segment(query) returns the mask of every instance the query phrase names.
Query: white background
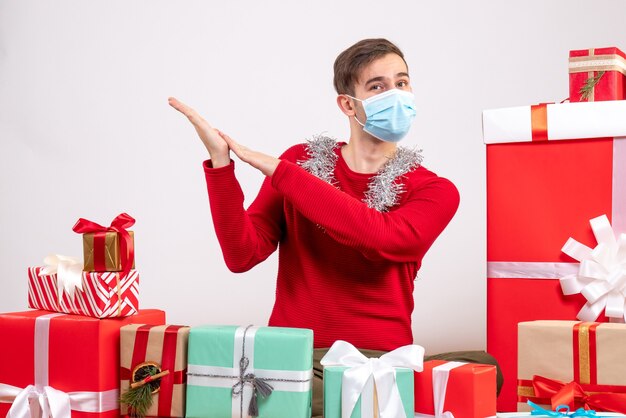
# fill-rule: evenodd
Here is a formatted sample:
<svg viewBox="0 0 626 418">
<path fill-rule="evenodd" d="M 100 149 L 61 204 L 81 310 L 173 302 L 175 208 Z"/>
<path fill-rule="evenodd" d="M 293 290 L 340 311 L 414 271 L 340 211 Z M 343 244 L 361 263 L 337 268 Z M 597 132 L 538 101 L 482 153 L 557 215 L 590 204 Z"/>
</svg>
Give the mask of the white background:
<svg viewBox="0 0 626 418">
<path fill-rule="evenodd" d="M 236 275 L 226 269 L 213 231 L 201 163 L 207 154 L 188 122 L 167 105 L 167 96 L 174 95 L 196 107 L 209 121 L 246 145 L 274 155 L 316 133 L 326 132 L 342 140 L 348 137 L 348 122 L 336 107 L 331 68 L 337 54 L 363 37 L 387 37 L 406 53 L 419 115 L 405 145 L 423 148 L 426 167 L 452 180 L 462 193 L 459 212 L 425 258 L 415 292 L 414 337 L 429 353 L 461 349 L 479 349 L 485 347 L 485 150 L 481 136 L 481 110 L 559 100 L 568 97 L 567 57 L 569 49 L 626 45 L 626 2 L 620 0 L 428 1 L 318 1 L 314 2 L 258 1 L 158 1 L 0 0 L 0 311 L 17 311 L 27 309 L 27 266 L 39 265 L 48 253 L 82 256 L 81 237 L 70 230 L 80 216 L 106 225 L 121 211 L 136 217 L 137 266 L 141 274 L 141 306 L 164 308 L 171 324 L 265 324 L 271 310 L 275 288 L 276 255 L 247 273 Z M 257 172 L 239 163 L 236 172 L 250 204 L 263 178 Z"/>
</svg>

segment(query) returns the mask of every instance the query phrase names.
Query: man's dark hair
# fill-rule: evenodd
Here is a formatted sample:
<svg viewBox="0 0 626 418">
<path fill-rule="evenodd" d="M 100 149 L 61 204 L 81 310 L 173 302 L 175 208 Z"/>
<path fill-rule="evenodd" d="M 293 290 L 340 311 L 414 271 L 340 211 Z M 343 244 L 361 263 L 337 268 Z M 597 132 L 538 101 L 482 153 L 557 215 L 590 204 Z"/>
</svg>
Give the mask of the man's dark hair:
<svg viewBox="0 0 626 418">
<path fill-rule="evenodd" d="M 374 39 L 364 39 L 351 46 L 341 53 L 336 59 L 334 65 L 334 87 L 338 94 L 347 94 L 354 95 L 354 87 L 357 82 L 360 71 L 366 66 L 375 60 L 391 53 L 400 56 L 406 64 L 402 51 L 395 45 L 386 39 L 380 38 Z"/>
</svg>

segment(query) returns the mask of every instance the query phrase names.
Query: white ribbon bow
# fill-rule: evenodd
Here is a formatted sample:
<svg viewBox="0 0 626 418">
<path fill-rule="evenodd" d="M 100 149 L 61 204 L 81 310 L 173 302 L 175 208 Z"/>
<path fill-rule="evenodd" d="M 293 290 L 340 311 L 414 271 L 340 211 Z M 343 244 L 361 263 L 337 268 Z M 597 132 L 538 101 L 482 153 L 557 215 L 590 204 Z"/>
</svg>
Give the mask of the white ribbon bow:
<svg viewBox="0 0 626 418">
<path fill-rule="evenodd" d="M 116 389 L 100 392 L 71 392 L 67 393 L 56 389 L 50 386 L 41 386 L 29 385 L 23 389 L 10 385 L 0 383 L 0 402 L 8 402 L 12 403 L 6 418 L 71 418 L 72 411 L 98 413 L 115 410 L 119 408 L 118 400 L 120 392 Z"/>
<path fill-rule="evenodd" d="M 57 274 L 57 288 L 59 300 L 62 296 L 64 290 L 72 299 L 76 288 L 83 290 L 82 284 L 83 268 L 83 261 L 78 258 L 67 256 L 52 254 L 44 258 L 45 267 L 40 270 L 39 276 Z"/>
<path fill-rule="evenodd" d="M 41 417 L 46 418 L 50 417 L 57 418 L 71 416 L 70 397 L 67 393 L 57 390 L 49 386 L 46 386 L 39 389 L 33 385 L 29 385 L 23 389 L 8 385 L 0 384 L 0 394 L 7 397 L 14 397 L 13 403 L 7 415 L 7 418 L 22 418 Z"/>
<path fill-rule="evenodd" d="M 563 247 L 562 251 L 580 262 L 578 273 L 565 276 L 560 279 L 563 294 L 568 295 L 580 293 L 588 300 L 577 316 L 578 320 L 594 322 L 604 309 L 606 317 L 617 319 L 622 322 L 626 319 L 624 306 L 626 297 L 626 234 L 621 233 L 617 239 L 606 215 L 603 215 L 590 220 L 590 224 L 598 245 L 593 250 L 570 237 Z"/>
<path fill-rule="evenodd" d="M 395 373 L 395 367 L 406 367 L 418 372 L 423 371 L 423 362 L 424 348 L 418 345 L 406 345 L 383 355 L 379 358 L 367 358 L 351 344 L 345 341 L 337 340 L 332 346 L 327 353 L 321 360 L 322 366 L 341 366 L 350 367 L 343 372 L 342 383 L 342 418 L 349 418 L 368 380 L 373 376 L 379 403 L 379 418 L 407 418 L 396 382 Z"/>
</svg>

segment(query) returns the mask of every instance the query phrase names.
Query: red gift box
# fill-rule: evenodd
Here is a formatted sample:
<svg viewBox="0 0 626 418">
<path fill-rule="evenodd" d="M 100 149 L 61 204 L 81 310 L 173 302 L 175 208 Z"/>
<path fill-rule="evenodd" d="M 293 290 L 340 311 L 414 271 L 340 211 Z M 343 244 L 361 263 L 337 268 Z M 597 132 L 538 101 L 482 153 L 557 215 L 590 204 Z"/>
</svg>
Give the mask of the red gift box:
<svg viewBox="0 0 626 418">
<path fill-rule="evenodd" d="M 601 48 L 569 51 L 569 68 L 570 102 L 590 101 L 626 100 L 626 55 L 616 47 Z M 590 84 L 588 92 L 580 91 L 586 84 Z"/>
<path fill-rule="evenodd" d="M 28 396 L 33 397 L 51 408 L 55 418 L 69 418 L 70 409 L 72 418 L 115 418 L 119 416 L 119 360 L 120 328 L 128 323 L 165 324 L 165 312 L 158 310 L 142 310 L 136 315 L 124 318 L 102 319 L 42 311 L 32 311 L 0 314 L 0 334 L 3 342 L 0 346 L 0 416 L 5 416 L 13 404 L 28 416 Z M 37 401 L 31 403 L 32 416 L 41 416 Z"/>
<path fill-rule="evenodd" d="M 438 413 L 450 412 L 457 418 L 482 418 L 496 416 L 496 367 L 492 365 L 487 365 L 470 363 L 448 362 L 441 360 L 424 361 L 424 371 L 415 374 L 414 396 L 416 416 L 435 416 L 434 386 L 445 387 L 445 393 L 438 393 L 438 402 L 443 401 L 443 407 Z M 447 384 L 438 382 L 433 384 L 433 373 L 438 374 L 437 379 L 445 379 L 447 373 Z"/>
<path fill-rule="evenodd" d="M 33 267 L 28 269 L 29 282 L 28 291 L 28 304 L 30 308 L 102 318 L 122 317 L 136 314 L 139 308 L 138 295 L 139 274 L 136 270 L 132 270 L 123 278 L 120 272 L 82 272 L 82 290 L 78 288 L 74 289 L 73 295 L 63 290 L 63 286 L 59 286 L 57 274 L 45 275 L 40 275 L 42 267 Z"/>
<path fill-rule="evenodd" d="M 519 322 L 543 319 L 574 320 L 586 301 L 581 295 L 564 296 L 558 278 L 577 272 L 579 264 L 560 251 L 570 236 L 592 248 L 597 244 L 588 223 L 590 219 L 606 213 L 618 230 L 626 230 L 625 180 L 626 158 L 626 139 L 598 138 L 553 141 L 546 138 L 535 139 L 536 127 L 529 118 L 528 127 L 529 142 L 488 144 L 487 150 L 487 350 L 499 361 L 505 380 L 498 402 L 498 411 L 514 410 L 516 405 L 517 347 L 517 326 Z M 568 108 L 584 115 L 584 106 L 594 107 L 594 103 L 577 103 L 562 107 L 561 115 L 567 116 Z M 585 136 L 591 136 L 594 129 L 604 129 L 603 125 L 595 128 L 591 119 Z M 621 126 L 613 135 L 626 135 Z M 561 125 L 565 127 L 567 118 L 560 118 Z M 602 314 L 598 321 L 607 321 Z M 550 117 L 546 121 L 550 132 Z M 504 126 L 507 118 L 501 118 Z M 485 132 L 492 128 L 485 126 Z"/>
</svg>

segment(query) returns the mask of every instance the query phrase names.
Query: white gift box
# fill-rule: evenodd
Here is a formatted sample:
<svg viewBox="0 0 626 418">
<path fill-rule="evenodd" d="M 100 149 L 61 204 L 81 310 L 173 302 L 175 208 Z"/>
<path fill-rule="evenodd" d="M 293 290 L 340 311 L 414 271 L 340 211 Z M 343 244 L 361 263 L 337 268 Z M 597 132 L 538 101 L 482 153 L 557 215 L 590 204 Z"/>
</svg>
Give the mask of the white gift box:
<svg viewBox="0 0 626 418">
<path fill-rule="evenodd" d="M 541 105 L 547 107 L 547 140 L 559 140 L 626 136 L 626 100 L 615 100 L 617 101 L 585 102 Z M 486 144 L 520 142 L 533 142 L 533 130 L 542 129 L 532 124 L 534 106 L 521 106 L 515 107 L 483 110 L 483 139 Z"/>
</svg>

